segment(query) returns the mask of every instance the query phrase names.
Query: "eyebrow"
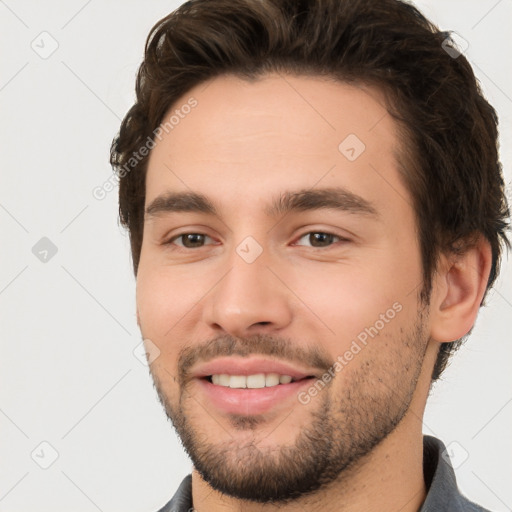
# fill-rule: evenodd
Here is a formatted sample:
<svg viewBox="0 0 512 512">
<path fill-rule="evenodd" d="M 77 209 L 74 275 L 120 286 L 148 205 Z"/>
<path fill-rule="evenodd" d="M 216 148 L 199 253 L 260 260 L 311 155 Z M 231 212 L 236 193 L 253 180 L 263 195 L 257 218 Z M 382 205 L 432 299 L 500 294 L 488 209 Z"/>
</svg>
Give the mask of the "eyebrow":
<svg viewBox="0 0 512 512">
<path fill-rule="evenodd" d="M 310 211 L 322 209 L 332 209 L 349 213 L 378 217 L 378 213 L 373 204 L 360 196 L 344 188 L 337 187 L 335 188 L 309 189 L 284 192 L 273 200 L 264 210 L 266 215 L 274 218 L 295 211 Z M 209 198 L 202 194 L 194 192 L 168 192 L 157 197 L 149 204 L 145 211 L 145 217 L 148 218 L 171 212 L 181 212 L 202 213 L 214 216 L 220 217 L 218 210 Z"/>
</svg>

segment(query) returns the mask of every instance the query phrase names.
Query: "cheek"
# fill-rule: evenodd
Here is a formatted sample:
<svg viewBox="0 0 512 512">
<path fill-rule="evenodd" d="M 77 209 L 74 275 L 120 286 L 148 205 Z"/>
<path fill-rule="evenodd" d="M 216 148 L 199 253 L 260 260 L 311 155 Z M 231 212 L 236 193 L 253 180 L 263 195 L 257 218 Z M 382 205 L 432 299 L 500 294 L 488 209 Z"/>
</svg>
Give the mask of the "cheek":
<svg viewBox="0 0 512 512">
<path fill-rule="evenodd" d="M 298 298 L 303 304 L 306 318 L 310 318 L 310 322 L 318 324 L 320 321 L 337 339 L 349 335 L 355 325 L 359 324 L 364 312 L 361 305 L 361 298 L 369 299 L 364 287 L 359 281 L 357 292 L 354 286 L 356 279 L 350 279 L 346 269 L 333 268 L 331 272 L 319 269 L 311 269 L 295 276 L 291 288 L 295 291 Z M 369 309 L 364 306 L 364 310 Z"/>
<path fill-rule="evenodd" d="M 198 323 L 199 304 L 205 293 L 205 288 L 200 286 L 201 280 L 196 272 L 184 272 L 175 267 L 141 265 L 137 276 L 136 291 L 137 310 L 139 316 L 141 333 L 144 338 L 152 341 L 160 351 L 159 357 L 151 366 L 152 373 L 160 379 L 167 386 L 178 385 L 172 381 L 172 377 L 177 377 L 177 360 L 181 349 L 190 343 L 194 328 Z"/>
<path fill-rule="evenodd" d="M 167 296 L 167 288 L 163 280 L 158 279 L 156 273 L 146 272 L 143 268 L 139 267 L 136 286 L 136 295 L 137 311 L 139 316 L 141 328 L 144 337 L 150 337 L 154 336 L 156 332 L 161 332 L 163 328 L 163 310 L 167 308 L 171 302 Z"/>
<path fill-rule="evenodd" d="M 175 289 L 175 283 L 165 278 L 161 271 L 146 271 L 145 267 L 141 266 L 137 275 L 136 292 L 137 309 L 142 337 L 155 345 L 159 351 L 158 357 L 152 362 L 150 369 L 159 389 L 163 392 L 167 400 L 171 403 L 175 403 L 177 398 L 178 379 L 176 362 L 180 346 L 169 341 L 176 337 L 176 324 L 182 314 L 183 304 L 179 291 Z"/>
<path fill-rule="evenodd" d="M 191 277 L 187 278 L 180 270 L 174 267 L 141 266 L 137 278 L 136 295 L 137 307 L 142 329 L 144 334 L 151 332 L 153 336 L 163 337 L 167 335 L 169 331 L 187 312 L 191 310 L 201 297 L 201 290 L 196 279 Z"/>
<path fill-rule="evenodd" d="M 377 327 L 382 327 L 382 321 L 388 327 L 397 316 L 406 316 L 401 313 L 415 296 L 409 293 L 414 287 L 409 285 L 409 277 L 404 276 L 395 269 L 386 265 L 380 260 L 378 264 L 346 265 L 342 264 L 324 265 L 306 265 L 298 271 L 289 274 L 290 287 L 296 294 L 302 304 L 303 313 L 310 324 L 322 324 L 327 335 L 331 335 L 337 346 L 348 344 L 362 332 L 378 323 Z M 389 275 L 395 275 L 390 280 Z M 399 309 L 401 315 L 396 315 Z M 383 321 L 380 315 L 384 315 Z"/>
</svg>

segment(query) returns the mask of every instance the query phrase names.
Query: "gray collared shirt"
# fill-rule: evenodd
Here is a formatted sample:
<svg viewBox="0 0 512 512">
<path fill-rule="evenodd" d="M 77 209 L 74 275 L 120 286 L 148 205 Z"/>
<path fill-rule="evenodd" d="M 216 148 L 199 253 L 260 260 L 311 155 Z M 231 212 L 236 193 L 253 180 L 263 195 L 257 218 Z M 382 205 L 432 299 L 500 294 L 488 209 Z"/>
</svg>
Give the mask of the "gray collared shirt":
<svg viewBox="0 0 512 512">
<path fill-rule="evenodd" d="M 423 439 L 424 443 L 424 453 L 423 462 L 424 476 L 427 489 L 427 496 L 419 512 L 489 512 L 489 511 L 470 501 L 462 495 L 458 489 L 455 474 L 446 452 L 446 448 L 442 442 L 434 437 L 425 435 Z M 174 496 L 159 512 L 195 512 L 192 503 L 192 480 L 190 474 L 182 482 Z"/>
</svg>

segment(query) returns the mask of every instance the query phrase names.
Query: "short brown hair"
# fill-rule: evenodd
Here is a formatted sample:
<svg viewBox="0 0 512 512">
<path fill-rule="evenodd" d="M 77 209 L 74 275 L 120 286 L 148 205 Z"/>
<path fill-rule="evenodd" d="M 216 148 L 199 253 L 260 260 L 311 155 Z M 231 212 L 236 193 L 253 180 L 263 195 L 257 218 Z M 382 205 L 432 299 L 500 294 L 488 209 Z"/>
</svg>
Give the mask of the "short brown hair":
<svg viewBox="0 0 512 512">
<path fill-rule="evenodd" d="M 498 273 L 502 246 L 511 247 L 506 235 L 509 214 L 497 145 L 497 114 L 483 96 L 468 61 L 452 45 L 449 33 L 440 31 L 409 3 L 393 0 L 190 0 L 155 25 L 148 36 L 144 60 L 139 69 L 136 86 L 137 99 L 122 122 L 119 134 L 112 143 L 110 162 L 120 177 L 119 208 L 121 223 L 129 229 L 134 270 L 137 274 L 143 235 L 145 180 L 148 157 L 131 158 L 148 141 L 154 140 L 154 134 L 170 107 L 194 86 L 223 74 L 233 74 L 251 81 L 270 72 L 289 72 L 299 75 L 327 76 L 348 83 L 373 85 L 382 88 L 388 99 L 388 109 L 404 133 L 400 172 L 412 198 L 418 225 L 424 280 L 421 299 L 428 304 L 433 274 L 441 251 L 462 251 L 478 236 L 484 235 L 492 249 L 492 266 L 487 289 L 492 286 Z M 441 344 L 432 379 L 438 379 L 451 354 L 463 340 Z"/>
</svg>

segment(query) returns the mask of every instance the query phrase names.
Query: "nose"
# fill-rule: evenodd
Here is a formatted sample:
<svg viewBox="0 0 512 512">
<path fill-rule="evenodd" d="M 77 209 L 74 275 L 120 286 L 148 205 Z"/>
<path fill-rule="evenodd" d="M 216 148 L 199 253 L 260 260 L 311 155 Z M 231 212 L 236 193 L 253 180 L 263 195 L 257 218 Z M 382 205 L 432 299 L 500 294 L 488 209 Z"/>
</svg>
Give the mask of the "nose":
<svg viewBox="0 0 512 512">
<path fill-rule="evenodd" d="M 248 263 L 234 251 L 223 272 L 224 275 L 207 296 L 203 309 L 204 321 L 219 334 L 229 334 L 235 337 L 242 337 L 264 332 L 269 334 L 284 329 L 292 320 L 291 298 L 292 294 L 278 277 L 278 266 L 269 264 L 269 259 L 262 254 L 256 261 Z"/>
</svg>

